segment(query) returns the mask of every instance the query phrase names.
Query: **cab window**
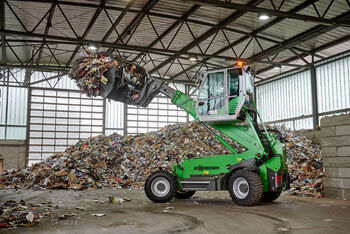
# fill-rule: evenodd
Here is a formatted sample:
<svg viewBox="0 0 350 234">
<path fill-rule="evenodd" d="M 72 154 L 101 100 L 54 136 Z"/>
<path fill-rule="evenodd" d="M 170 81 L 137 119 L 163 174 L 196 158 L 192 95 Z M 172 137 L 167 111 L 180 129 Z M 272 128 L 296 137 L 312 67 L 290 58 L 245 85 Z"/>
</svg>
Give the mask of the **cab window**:
<svg viewBox="0 0 350 234">
<path fill-rule="evenodd" d="M 216 73 L 209 73 L 204 81 L 199 98 L 200 99 L 206 99 L 218 96 L 223 96 L 224 94 L 224 72 L 220 72 Z"/>
<path fill-rule="evenodd" d="M 227 71 L 228 78 L 227 80 L 228 84 L 228 88 L 229 94 L 228 96 L 232 97 L 233 96 L 237 96 L 239 93 L 239 73 L 240 73 L 238 69 L 231 69 Z"/>
<path fill-rule="evenodd" d="M 223 108 L 225 103 L 224 100 L 224 94 L 225 82 L 224 71 L 221 72 L 209 73 L 203 82 L 204 82 L 200 91 L 199 97 L 198 110 L 199 115 L 210 115 L 225 114 L 225 108 Z"/>
</svg>

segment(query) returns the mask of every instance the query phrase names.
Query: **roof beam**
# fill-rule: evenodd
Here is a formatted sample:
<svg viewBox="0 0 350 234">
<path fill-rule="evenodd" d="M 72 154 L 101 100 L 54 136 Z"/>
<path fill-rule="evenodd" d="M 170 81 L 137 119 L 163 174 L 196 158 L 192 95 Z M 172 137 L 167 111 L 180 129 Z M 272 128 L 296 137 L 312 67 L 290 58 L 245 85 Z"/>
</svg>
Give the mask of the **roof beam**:
<svg viewBox="0 0 350 234">
<path fill-rule="evenodd" d="M 105 42 L 113 31 L 115 29 L 116 31 L 116 26 L 119 24 L 124 17 L 136 0 L 131 0 L 124 9 L 113 24 L 112 25 L 101 41 L 104 42 Z"/>
<path fill-rule="evenodd" d="M 54 13 L 57 2 L 58 1 L 54 0 L 51 6 L 49 15 L 47 19 L 46 28 L 45 26 L 44 36 L 42 44 L 40 48 L 39 54 L 37 60 L 37 64 L 39 64 L 42 56 L 44 45 L 46 42 L 46 34 L 47 36 L 50 28 L 51 26 L 52 28 L 52 20 Z"/>
<path fill-rule="evenodd" d="M 233 9 L 242 11 L 244 10 L 248 12 L 260 13 L 264 13 L 282 18 L 287 18 L 305 21 L 331 26 L 332 25 L 342 26 L 346 27 L 350 27 L 350 22 L 345 22 L 337 20 L 317 17 L 306 15 L 299 14 L 288 12 L 253 6 L 248 6 L 241 4 L 236 3 L 219 1 L 215 0 L 185 0 L 185 2 L 189 2 L 205 6 L 209 6 L 220 7 L 228 9 Z"/>
<path fill-rule="evenodd" d="M 183 17 L 173 16 L 175 15 L 166 14 L 158 12 L 148 12 L 148 15 L 162 18 L 175 20 L 181 22 Z M 60 5 L 75 6 L 79 6 L 91 8 L 97 8 L 98 6 L 99 5 L 93 4 L 79 3 L 75 2 L 63 1 L 57 1 Z M 216 23 L 212 23 L 206 22 L 199 20 L 194 19 L 186 18 L 186 22 L 205 26 L 212 27 L 216 27 L 217 25 Z M 228 31 L 233 32 L 238 34 L 247 35 L 250 33 L 240 30 L 227 27 L 223 27 L 222 29 Z M 117 11 L 122 11 L 121 15 L 125 10 L 125 8 L 120 7 L 104 6 L 101 8 L 105 9 Z M 276 41 L 272 39 L 259 35 L 254 35 L 259 39 L 260 39 L 274 43 L 276 43 Z M 37 1 L 31 0 L 19 0 L 17 1 L 32 2 L 36 2 L 51 3 L 51 0 L 41 0 Z M 142 10 L 138 10 L 130 8 L 125 12 L 135 13 L 138 14 L 142 14 Z M 302 49 L 296 48 L 293 49 L 300 50 Z"/>
<path fill-rule="evenodd" d="M 95 5 L 96 8 L 97 6 L 97 9 L 94 14 L 89 23 L 89 24 L 86 29 L 84 33 L 81 38 L 84 39 L 85 39 L 96 21 L 101 12 L 103 8 L 107 2 L 109 0 L 101 0 L 100 5 L 98 6 Z M 66 65 L 68 66 L 71 62 L 75 56 L 78 51 L 80 47 L 80 45 L 77 45 L 75 49 L 71 56 Z"/>
<path fill-rule="evenodd" d="M 6 49 L 5 51 L 6 38 L 5 38 L 6 36 L 4 32 L 3 32 L 5 29 L 5 8 L 4 1 L 0 1 L 0 12 L 1 26 L 0 24 L 1 30 L 1 47 L 2 55 L 1 60 L 2 58 L 2 63 L 6 63 Z"/>
<path fill-rule="evenodd" d="M 298 44 L 302 42 L 310 40 L 322 34 L 332 30 L 340 26 L 336 25 L 332 26 L 329 26 L 320 25 L 312 28 L 293 37 L 281 43 L 281 45 L 277 45 L 261 52 L 255 55 L 251 56 L 248 60 L 254 61 L 255 60 L 261 60 L 271 55 L 282 52 L 283 51 L 287 48 L 289 48 Z M 350 11 L 348 11 L 338 16 L 332 19 L 339 20 L 346 20 L 350 18 Z"/>
<path fill-rule="evenodd" d="M 350 34 L 341 38 L 331 42 L 318 47 L 312 50 L 308 51 L 308 53 L 304 53 L 298 55 L 302 57 L 308 56 L 308 55 L 317 53 L 332 47 L 343 43 L 349 41 L 350 41 Z M 295 57 L 292 57 L 282 61 L 282 63 L 290 63 L 300 58 L 297 56 L 293 56 Z M 270 66 L 257 71 L 256 75 L 257 74 L 260 74 L 268 71 L 274 68 L 272 67 L 274 66 Z M 307 64 L 303 66 L 307 66 L 310 64 Z M 268 77 L 267 79 L 263 79 L 265 80 L 269 79 Z"/>
<path fill-rule="evenodd" d="M 152 42 L 151 42 L 147 48 L 150 48 L 154 46 L 165 37 L 179 25 L 185 20 L 187 20 L 196 10 L 200 8 L 200 6 L 199 5 L 195 5 L 185 13 L 178 19 L 158 37 Z M 139 54 L 132 60 L 133 62 L 137 60 L 141 54 Z"/>
<path fill-rule="evenodd" d="M 260 33 L 276 24 L 284 20 L 284 18 L 278 18 L 264 25 L 250 33 L 251 34 L 246 35 L 239 39 L 233 42 L 214 53 L 213 55 L 218 55 L 235 46 L 249 39 L 259 33 Z M 290 12 L 297 12 L 309 6 L 319 0 L 307 0 L 307 1 L 290 10 Z M 197 63 L 188 68 L 189 70 L 192 69 L 200 64 L 201 63 Z M 200 62 L 207 62 L 211 58 L 207 57 Z M 180 72 L 171 78 L 174 78 L 179 75 L 183 74 L 183 70 L 182 72 Z"/>
<path fill-rule="evenodd" d="M 246 13 L 245 9 L 242 11 L 238 11 L 232 14 L 219 23 L 216 27 L 214 27 L 209 30 L 180 50 L 181 53 L 185 53 L 195 47 L 202 42 L 209 38 L 222 28 L 227 26 Z M 172 61 L 172 60 L 177 58 L 176 56 L 172 56 L 160 64 L 150 71 L 150 73 L 153 73 L 161 68 L 165 66 Z M 253 6 L 257 5 L 263 1 L 264 0 L 252 0 L 246 5 L 249 6 Z"/>
<path fill-rule="evenodd" d="M 194 54 L 194 55 L 220 59 L 227 60 L 231 60 L 234 58 L 230 56 L 213 55 L 209 54 L 193 53 L 182 52 L 177 50 L 164 49 L 154 48 L 150 48 L 139 46 L 121 44 L 117 44 L 108 42 L 101 43 L 98 41 L 88 40 L 80 38 L 77 39 L 75 38 L 59 36 L 47 35 L 35 33 L 18 31 L 6 30 L 1 30 L 1 32 L 6 34 L 13 35 L 41 38 L 56 40 L 55 43 L 70 44 L 82 45 L 82 44 L 86 45 L 91 43 L 95 44 L 99 44 L 100 46 L 112 48 L 143 52 L 151 53 L 168 56 L 172 56 L 176 55 L 178 58 L 182 55 L 187 55 Z M 34 42 L 39 42 L 34 40 L 23 40 L 27 42 L 33 41 Z M 21 42 L 21 40 L 10 40 L 13 41 Z M 51 43 L 51 41 L 47 41 L 47 43 Z"/>
<path fill-rule="evenodd" d="M 143 19 L 146 14 L 156 5 L 159 0 L 149 0 L 143 8 L 141 13 L 138 14 L 125 29 L 120 35 L 115 42 L 116 43 L 118 43 L 120 41 L 124 41 L 124 40 L 127 36 L 131 34 L 130 38 L 131 36 L 132 38 L 132 33 L 130 32 L 134 31 L 135 32 L 140 23 Z M 114 49 L 110 50 L 111 51 L 115 50 Z"/>
</svg>

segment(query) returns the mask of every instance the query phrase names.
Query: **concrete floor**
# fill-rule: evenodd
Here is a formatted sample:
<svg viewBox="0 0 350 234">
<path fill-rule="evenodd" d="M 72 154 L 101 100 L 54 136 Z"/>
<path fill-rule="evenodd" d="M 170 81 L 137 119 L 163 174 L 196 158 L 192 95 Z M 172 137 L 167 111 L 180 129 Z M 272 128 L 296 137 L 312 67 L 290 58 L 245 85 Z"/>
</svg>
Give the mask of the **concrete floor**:
<svg viewBox="0 0 350 234">
<path fill-rule="evenodd" d="M 156 204 L 149 201 L 145 196 L 143 190 L 106 189 L 78 191 L 0 191 L 0 202 L 11 199 L 19 200 L 23 199 L 32 203 L 50 200 L 60 205 L 53 215 L 40 221 L 39 225 L 33 227 L 12 229 L 13 230 L 0 229 L 0 233 L 134 233 L 174 233 L 178 232 L 191 233 L 299 233 L 350 233 L 350 202 L 330 199 L 318 199 L 304 198 L 288 195 L 281 196 L 275 203 L 265 203 L 252 207 L 239 207 L 232 202 L 227 192 L 197 192 L 195 197 L 187 200 L 175 200 L 171 203 L 165 204 Z M 119 204 L 108 204 L 109 195 L 133 200 Z M 78 213 L 78 215 L 64 220 L 57 220 L 58 215 L 72 212 Z M 87 210 L 76 210 L 76 206 L 88 206 Z M 106 215 L 101 217 L 92 216 L 91 213 L 103 213 Z M 173 209 L 163 211 L 168 207 L 173 207 Z"/>
</svg>

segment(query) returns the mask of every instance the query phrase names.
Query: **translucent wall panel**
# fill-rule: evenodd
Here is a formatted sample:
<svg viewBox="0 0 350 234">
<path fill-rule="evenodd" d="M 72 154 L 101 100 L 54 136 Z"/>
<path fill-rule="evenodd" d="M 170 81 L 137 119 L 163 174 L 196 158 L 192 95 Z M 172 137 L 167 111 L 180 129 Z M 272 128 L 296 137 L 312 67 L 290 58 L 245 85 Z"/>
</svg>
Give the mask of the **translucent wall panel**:
<svg viewBox="0 0 350 234">
<path fill-rule="evenodd" d="M 1 128 L 0 139 L 18 139 L 22 140 L 26 139 L 26 129 L 27 107 L 27 88 L 8 87 L 2 86 L 0 88 L 0 124 Z"/>
<path fill-rule="evenodd" d="M 0 127 L 0 139 L 4 139 L 5 137 L 5 127 Z"/>
<path fill-rule="evenodd" d="M 116 132 L 117 133 L 121 135 L 123 135 L 124 119 L 124 104 L 122 103 L 109 100 L 106 100 L 105 121 L 105 135 L 109 135 Z"/>
<path fill-rule="evenodd" d="M 188 120 L 187 113 L 183 110 L 172 104 L 169 98 L 163 95 L 159 95 L 158 97 L 154 98 L 147 108 L 137 107 L 128 104 L 127 111 L 127 134 L 133 134 L 144 133 L 158 130 L 163 127 L 169 124 L 173 124 L 179 122 L 185 122 Z M 170 84 L 169 86 L 180 91 L 185 92 L 185 86 L 178 84 Z"/>
<path fill-rule="evenodd" d="M 8 103 L 7 124 L 10 125 L 26 125 L 27 111 L 27 101 L 28 93 L 27 95 L 28 90 L 25 88 L 21 88 L 9 87 L 8 90 L 9 100 L 8 98 Z"/>
<path fill-rule="evenodd" d="M 51 88 L 63 89 L 74 90 L 79 90 L 79 89 L 73 80 L 71 79 L 66 75 L 59 77 L 57 77 L 60 73 L 56 72 L 44 72 L 36 71 L 32 73 L 31 78 L 31 83 L 34 83 L 44 79 L 48 79 L 49 80 L 34 84 L 32 87 Z M 55 77 L 56 78 L 50 79 L 49 78 L 51 77 Z"/>
<path fill-rule="evenodd" d="M 7 127 L 6 132 L 6 139 L 17 140 L 25 140 L 26 138 L 26 127 Z"/>
<path fill-rule="evenodd" d="M 310 79 L 310 71 L 305 71 L 273 82 L 261 85 L 256 88 L 258 110 L 265 122 L 280 120 L 308 115 L 312 114 L 311 84 Z M 300 124 L 308 128 L 312 127 L 312 122 L 309 127 L 309 122 L 304 124 Z"/>
<path fill-rule="evenodd" d="M 0 86 L 0 124 L 5 124 L 6 120 L 6 116 L 7 102 L 7 87 L 3 86 Z"/>
<path fill-rule="evenodd" d="M 5 74 L 7 79 L 6 79 L 10 85 L 18 85 L 18 83 L 22 83 L 25 79 L 25 70 L 23 69 L 10 69 L 8 73 L 6 69 L 6 74 Z M 8 79 L 7 77 L 8 74 Z"/>
<path fill-rule="evenodd" d="M 337 110 L 341 109 L 350 108 L 350 57 L 348 57 L 343 59 L 319 66 L 316 69 L 317 82 L 318 98 L 318 105 L 319 113 Z"/>
<path fill-rule="evenodd" d="M 52 155 L 57 152 L 62 152 L 70 145 L 75 144 L 78 140 L 103 133 L 103 99 L 99 97 L 91 98 L 76 91 L 66 91 L 39 89 L 32 89 L 32 96 L 30 105 L 29 132 L 29 164 L 42 160 Z"/>
</svg>

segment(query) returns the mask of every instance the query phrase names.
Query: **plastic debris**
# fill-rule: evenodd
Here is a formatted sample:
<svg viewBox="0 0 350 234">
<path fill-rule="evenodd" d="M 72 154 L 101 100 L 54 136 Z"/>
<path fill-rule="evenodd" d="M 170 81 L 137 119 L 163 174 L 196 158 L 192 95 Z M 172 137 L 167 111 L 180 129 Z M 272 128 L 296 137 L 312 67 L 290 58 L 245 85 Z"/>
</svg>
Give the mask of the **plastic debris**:
<svg viewBox="0 0 350 234">
<path fill-rule="evenodd" d="M 39 204 L 28 203 L 23 200 L 19 202 L 13 200 L 9 200 L 0 204 L 0 228 L 6 228 L 27 227 L 37 225 L 42 218 L 45 217 L 50 216 L 54 209 L 54 205 L 50 202 L 43 202 Z"/>
<path fill-rule="evenodd" d="M 102 74 L 112 68 L 114 66 L 119 67 L 117 61 L 113 61 L 109 56 L 97 55 L 93 51 L 89 50 L 84 52 L 79 53 L 75 62 L 68 74 L 68 77 L 75 80 L 79 88 L 85 93 L 89 96 L 96 96 L 100 94 L 103 88 L 101 84 L 108 84 L 108 79 Z"/>
<path fill-rule="evenodd" d="M 90 215 L 100 217 L 105 216 L 105 213 L 94 213 Z"/>
<path fill-rule="evenodd" d="M 82 190 L 90 188 L 115 187 L 136 188 L 142 187 L 148 175 L 160 167 L 169 168 L 179 160 L 189 157 L 217 155 L 231 153 L 222 146 L 208 131 L 194 121 L 190 123 L 181 123 L 167 126 L 158 131 L 134 136 L 122 136 L 115 134 L 108 136 L 101 135 L 77 142 L 76 144 L 68 147 L 65 152 L 57 153 L 43 161 L 32 166 L 21 170 L 9 170 L 0 175 L 0 189 L 30 188 L 35 189 L 67 189 Z M 269 131 L 275 132 L 286 145 L 288 169 L 292 180 L 291 190 L 294 194 L 318 197 L 323 196 L 323 179 L 325 175 L 322 161 L 320 147 L 304 137 L 282 127 L 269 127 Z M 232 141 L 228 141 L 240 152 L 244 152 L 245 148 Z"/>
<path fill-rule="evenodd" d="M 85 210 L 89 207 L 85 206 L 81 206 L 83 207 L 75 207 L 76 209 L 84 211 Z"/>
<path fill-rule="evenodd" d="M 121 101 L 127 103 L 132 103 L 132 101 L 138 98 L 140 92 L 146 83 L 146 81 L 149 77 L 149 75 L 144 68 L 138 65 L 127 62 L 118 57 L 115 57 L 111 54 L 106 52 L 96 53 L 94 51 L 88 50 L 89 51 L 82 52 L 78 54 L 73 66 L 68 73 L 68 77 L 74 80 L 82 92 L 89 96 L 100 96 L 107 97 L 112 90 L 113 100 Z"/>
<path fill-rule="evenodd" d="M 294 228 L 290 227 L 280 227 L 276 229 L 278 230 L 276 231 L 283 232 L 289 232 L 292 231 L 290 230 Z"/>
<path fill-rule="evenodd" d="M 34 219 L 34 215 L 33 212 L 28 212 L 28 214 L 26 216 L 27 221 L 31 223 L 31 221 L 32 223 Z"/>
<path fill-rule="evenodd" d="M 286 147 L 287 155 L 287 163 L 289 174 L 291 178 L 291 192 L 297 195 L 303 196 L 320 197 L 324 197 L 324 186 L 325 170 L 323 166 L 323 160 L 321 157 L 321 145 L 315 144 L 304 136 L 298 134 L 285 128 L 285 126 L 276 126 L 270 127 L 271 130 L 277 131 L 279 136 Z"/>
</svg>

